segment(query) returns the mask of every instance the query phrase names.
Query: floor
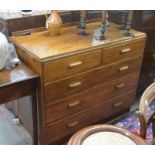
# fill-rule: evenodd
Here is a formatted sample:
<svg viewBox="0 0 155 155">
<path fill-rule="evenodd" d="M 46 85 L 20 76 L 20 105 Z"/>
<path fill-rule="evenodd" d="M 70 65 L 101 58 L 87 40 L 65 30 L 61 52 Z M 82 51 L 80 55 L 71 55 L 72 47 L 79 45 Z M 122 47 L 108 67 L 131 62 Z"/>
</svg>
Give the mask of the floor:
<svg viewBox="0 0 155 155">
<path fill-rule="evenodd" d="M 23 126 L 22 124 L 15 124 L 14 121 L 14 117 L 11 111 L 10 111 L 3 105 L 1 105 L 0 108 L 0 145 L 30 145 L 32 144 L 32 140 L 31 136 L 26 130 Z"/>
<path fill-rule="evenodd" d="M 32 145 L 32 140 L 31 136 L 26 130 L 23 126 L 22 124 L 15 124 L 14 121 L 14 117 L 11 111 L 10 111 L 3 105 L 1 105 L 0 108 L 0 145 Z M 133 111 L 138 108 L 139 99 L 137 99 L 134 104 L 131 108 L 131 111 Z"/>
</svg>

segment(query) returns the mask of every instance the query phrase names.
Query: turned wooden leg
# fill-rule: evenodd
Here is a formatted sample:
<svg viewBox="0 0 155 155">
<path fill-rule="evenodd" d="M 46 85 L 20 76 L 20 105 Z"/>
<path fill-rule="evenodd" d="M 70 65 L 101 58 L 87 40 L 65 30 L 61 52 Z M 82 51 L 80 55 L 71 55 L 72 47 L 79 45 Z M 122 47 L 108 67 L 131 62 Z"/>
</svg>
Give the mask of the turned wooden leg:
<svg viewBox="0 0 155 155">
<path fill-rule="evenodd" d="M 36 92 L 33 92 L 32 95 L 32 112 L 33 126 L 33 144 L 36 145 L 38 144 L 38 127 L 37 124 L 38 126 L 37 120 L 38 122 L 37 117 L 37 97 Z"/>
<path fill-rule="evenodd" d="M 136 111 L 135 113 L 139 119 L 140 123 L 140 136 L 144 139 L 146 139 L 147 126 L 147 122 L 146 122 L 144 117 L 143 114 L 142 115 L 140 111 Z"/>
<path fill-rule="evenodd" d="M 155 141 L 155 114 L 154 112 L 152 123 L 152 127 L 153 137 Z"/>
</svg>

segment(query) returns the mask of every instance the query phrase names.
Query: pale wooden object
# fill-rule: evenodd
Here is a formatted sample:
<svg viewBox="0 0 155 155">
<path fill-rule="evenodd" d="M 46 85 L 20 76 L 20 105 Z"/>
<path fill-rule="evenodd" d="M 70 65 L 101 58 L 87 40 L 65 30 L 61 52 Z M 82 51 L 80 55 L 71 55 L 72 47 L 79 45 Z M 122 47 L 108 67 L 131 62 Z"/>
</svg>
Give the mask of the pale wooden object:
<svg viewBox="0 0 155 155">
<path fill-rule="evenodd" d="M 153 133 L 153 137 L 155 137 L 155 121 L 154 117 L 155 115 L 155 111 L 152 113 L 148 115 L 147 114 L 147 109 L 152 102 L 155 98 L 155 82 L 153 83 L 146 89 L 142 95 L 140 100 L 139 111 L 137 112 L 140 122 L 140 135 L 144 138 L 146 138 L 147 125 L 149 122 L 150 120 L 152 124 Z"/>
<path fill-rule="evenodd" d="M 51 14 L 48 18 L 46 14 L 46 27 L 48 30 L 51 36 L 56 36 L 60 34 L 62 26 L 62 20 L 58 14 L 55 10 L 51 11 Z"/>
</svg>

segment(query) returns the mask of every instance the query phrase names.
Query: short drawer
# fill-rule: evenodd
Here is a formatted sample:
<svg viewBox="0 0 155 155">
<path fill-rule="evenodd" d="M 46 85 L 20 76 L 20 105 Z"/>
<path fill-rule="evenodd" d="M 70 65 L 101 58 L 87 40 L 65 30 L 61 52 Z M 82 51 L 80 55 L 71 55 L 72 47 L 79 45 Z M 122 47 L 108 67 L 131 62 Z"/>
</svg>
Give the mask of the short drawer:
<svg viewBox="0 0 155 155">
<path fill-rule="evenodd" d="M 137 56 L 143 56 L 144 47 L 145 43 L 145 42 L 144 38 L 143 40 L 136 41 L 132 41 L 122 44 L 118 46 L 114 46 L 110 47 L 104 49 L 102 59 L 102 61 L 104 65 L 107 64 L 112 63 L 117 61 L 121 61 L 121 60 Z"/>
<path fill-rule="evenodd" d="M 88 53 L 75 56 L 62 59 L 57 61 L 49 62 L 44 64 L 44 76 L 45 82 L 47 82 L 61 78 L 67 76 L 73 75 L 75 73 L 87 70 L 95 67 L 101 64 L 101 51 L 99 50 L 91 52 Z"/>
<path fill-rule="evenodd" d="M 104 119 L 119 111 L 121 111 L 127 109 L 133 103 L 135 95 L 135 90 L 131 90 L 133 91 L 126 92 L 125 94 L 115 98 L 113 98 L 105 103 L 99 104 L 92 107 L 85 111 L 83 111 L 74 115 L 73 115 L 62 120 L 57 121 L 54 123 L 50 125 L 45 128 L 45 138 L 46 144 L 54 143 L 60 139 L 61 139 L 72 134 L 81 128 L 82 128 L 95 123 Z"/>
<path fill-rule="evenodd" d="M 136 57 L 138 58 L 123 61 L 118 63 L 100 67 L 84 73 L 74 76 L 61 80 L 53 82 L 54 83 L 49 83 L 45 85 L 45 94 L 46 104 L 50 104 L 50 103 L 68 96 L 73 95 L 84 90 L 89 89 L 106 82 L 107 81 L 126 75 L 130 73 L 137 72 L 139 72 L 140 67 L 141 63 L 142 57 Z"/>
<path fill-rule="evenodd" d="M 105 102 L 107 100 L 112 97 L 115 97 L 131 89 L 136 88 L 136 86 L 138 78 L 138 74 L 130 74 L 132 75 L 125 76 L 121 78 L 110 81 L 106 83 L 95 88 L 91 89 L 88 90 L 72 96 L 64 99 L 62 100 L 46 106 L 46 113 L 45 111 L 46 119 L 46 124 L 48 124 L 52 122 L 53 121 L 64 118 L 64 117 L 69 116 L 80 111 L 91 107 L 99 103 Z"/>
</svg>

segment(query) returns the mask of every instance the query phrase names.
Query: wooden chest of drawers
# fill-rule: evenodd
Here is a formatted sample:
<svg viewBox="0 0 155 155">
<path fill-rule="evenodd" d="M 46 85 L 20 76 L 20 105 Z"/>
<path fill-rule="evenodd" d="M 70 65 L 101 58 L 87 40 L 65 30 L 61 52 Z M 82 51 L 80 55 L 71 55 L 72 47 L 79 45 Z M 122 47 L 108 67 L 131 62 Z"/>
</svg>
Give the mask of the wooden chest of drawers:
<svg viewBox="0 0 155 155">
<path fill-rule="evenodd" d="M 108 39 L 104 41 L 96 41 L 93 39 L 94 29 L 98 27 L 99 23 L 92 23 L 88 25 L 89 35 L 84 37 L 77 35 L 78 30 L 74 27 L 64 28 L 60 36 L 52 37 L 49 35 L 47 31 L 33 33 L 27 36 L 19 36 L 11 38 L 15 45 L 18 55 L 23 61 L 40 75 L 39 90 L 40 93 L 39 98 L 40 133 L 39 135 L 41 144 L 56 144 L 66 137 L 70 136 L 79 129 L 89 125 L 94 124 L 110 117 L 113 115 L 126 110 L 130 107 L 134 100 L 143 54 L 145 42 L 146 34 L 133 30 L 132 31 L 136 37 L 132 38 L 122 37 L 122 30 L 118 29 L 118 25 L 111 23 L 110 29 L 107 33 Z"/>
</svg>

